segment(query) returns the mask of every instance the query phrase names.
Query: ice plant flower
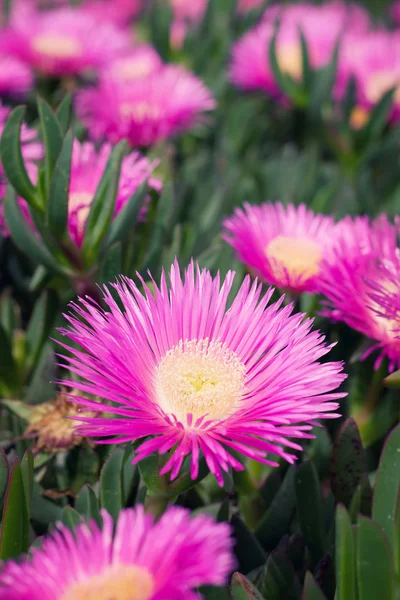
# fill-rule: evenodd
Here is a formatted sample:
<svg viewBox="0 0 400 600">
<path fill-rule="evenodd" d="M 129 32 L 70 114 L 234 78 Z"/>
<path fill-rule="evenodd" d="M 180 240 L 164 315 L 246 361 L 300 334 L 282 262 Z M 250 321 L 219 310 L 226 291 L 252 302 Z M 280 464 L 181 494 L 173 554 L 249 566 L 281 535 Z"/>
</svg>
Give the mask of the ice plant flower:
<svg viewBox="0 0 400 600">
<path fill-rule="evenodd" d="M 379 298 L 390 298 L 397 288 L 398 264 L 399 250 L 397 246 L 398 227 L 391 224 L 386 217 L 382 216 L 371 223 L 367 217 L 359 217 L 353 220 L 349 217 L 338 223 L 335 236 L 336 240 L 334 247 L 326 254 L 321 267 L 320 290 L 328 300 L 324 314 L 336 321 L 341 321 L 368 337 L 371 341 L 371 346 L 362 357 L 364 359 L 376 350 L 380 350 L 374 366 L 378 368 L 383 358 L 388 357 L 390 371 L 400 364 L 400 344 L 398 336 L 398 324 L 387 309 L 389 302 L 380 301 Z"/>
<path fill-rule="evenodd" d="M 64 393 L 60 393 L 55 400 L 36 405 L 33 409 L 29 417 L 29 424 L 25 433 L 25 437 L 30 438 L 36 438 L 35 449 L 39 451 L 52 452 L 50 453 L 68 450 L 82 443 L 84 439 L 82 436 L 77 435 L 74 425 L 73 417 L 82 414 L 75 405 L 68 401 Z M 95 416 L 94 411 L 85 411 L 85 416 Z"/>
<path fill-rule="evenodd" d="M 232 82 L 244 90 L 262 90 L 274 96 L 281 95 L 268 58 L 268 50 L 278 23 L 279 27 L 276 44 L 277 58 L 281 71 L 296 80 L 302 80 L 302 61 L 299 28 L 303 33 L 306 39 L 311 65 L 315 68 L 321 68 L 330 62 L 337 41 L 351 31 L 365 30 L 369 23 L 366 13 L 360 8 L 340 2 L 329 2 L 320 6 L 304 3 L 282 7 L 276 5 L 269 7 L 266 11 L 262 22 L 243 36 L 233 47 L 230 75 Z"/>
<path fill-rule="evenodd" d="M 122 510 L 119 514 L 114 532 L 113 519 L 104 509 L 101 513 L 102 523 L 101 528 L 93 521 L 78 526 L 73 533 L 61 523 L 51 535 L 44 539 L 40 549 L 34 548 L 29 556 L 20 561 L 11 561 L 4 564 L 0 573 L 0 600 L 197 600 L 200 596 L 194 589 L 203 585 L 223 586 L 234 566 L 230 525 L 223 523 L 217 523 L 206 514 L 191 518 L 189 511 L 177 506 L 169 508 L 155 524 L 153 516 L 145 513 L 143 507 L 139 505 L 133 509 Z"/>
<path fill-rule="evenodd" d="M 204 111 L 212 110 L 216 105 L 211 93 L 200 79 L 180 66 L 168 65 L 148 76 L 145 81 L 139 79 L 128 84 L 119 85 L 110 81 L 101 81 L 98 87 L 82 91 L 77 97 L 77 111 L 93 139 L 105 138 L 114 143 L 126 138 L 132 146 L 149 146 L 190 128 L 202 119 Z"/>
<path fill-rule="evenodd" d="M 101 20 L 114 22 L 119 25 L 125 25 L 137 17 L 144 5 L 144 0 L 87 0 L 83 4 L 90 11 L 97 15 Z"/>
<path fill-rule="evenodd" d="M 303 204 L 298 206 L 267 203 L 258 206 L 246 203 L 243 209 L 236 209 L 234 215 L 224 220 L 224 239 L 235 249 L 240 260 L 246 264 L 253 272 L 268 283 L 293 292 L 317 292 L 321 262 L 327 249 L 332 243 L 334 223 L 332 218 L 324 215 L 315 214 Z"/>
<path fill-rule="evenodd" d="M 98 69 L 105 65 L 109 60 L 130 46 L 129 35 L 111 23 L 101 20 L 83 7 L 62 7 L 40 13 L 30 4 L 22 4 L 13 12 L 9 27 L 5 33 L 6 40 L 3 44 L 10 54 L 16 56 L 38 72 L 45 75 L 57 77 L 79 75 L 89 70 Z"/>
<path fill-rule="evenodd" d="M 33 85 L 33 77 L 32 70 L 20 60 L 11 56 L 4 54 L 0 52 L 0 97 L 19 97 L 24 95 L 32 89 Z"/>
<path fill-rule="evenodd" d="M 232 450 L 271 466 L 277 466 L 276 457 L 281 457 L 291 463 L 296 459 L 289 449 L 300 450 L 301 446 L 291 439 L 312 437 L 310 430 L 317 419 L 337 417 L 338 400 L 346 394 L 334 392 L 344 379 L 341 362 L 318 362 L 330 349 L 319 332 L 311 331 L 312 321 L 301 314 L 291 315 L 292 305 L 281 308 L 283 298 L 268 307 L 273 288 L 262 297 L 262 286 L 247 276 L 228 310 L 227 304 L 235 273 L 229 272 L 223 282 L 191 263 L 182 280 L 177 262 L 171 267 L 168 284 L 164 272 L 159 287 L 152 281 L 153 293 L 138 274 L 144 295 L 133 280 L 125 278 L 112 286 L 119 297 L 118 304 L 108 288 L 104 289 L 104 300 L 110 311 L 105 311 L 83 299 L 71 305 L 75 312 L 65 315 L 71 327 L 61 330 L 78 348 L 63 344 L 73 355 L 64 359 L 69 369 L 81 378 L 78 382 L 64 381 L 65 385 L 104 399 L 104 403 L 77 396 L 74 401 L 81 407 L 110 414 L 110 418 L 79 418 L 78 434 L 90 437 L 103 438 L 102 443 L 118 443 L 146 438 L 135 451 L 135 463 L 155 452 L 171 454 L 160 474 L 171 472 L 171 481 L 177 477 L 186 456 L 190 456 L 191 479 L 197 478 L 200 452 L 221 486 L 223 482 L 222 472 L 232 468 L 241 470 L 244 466 L 228 451 Z"/>
<path fill-rule="evenodd" d="M 109 62 L 100 74 L 101 78 L 107 79 L 118 84 L 127 84 L 138 79 L 147 77 L 161 69 L 163 63 L 159 55 L 151 45 L 143 44 L 135 47 L 128 52 L 122 54 Z"/>
<path fill-rule="evenodd" d="M 173 46 L 177 48 L 181 47 L 189 30 L 201 22 L 205 14 L 207 8 L 208 0 L 194 0 L 190 2 L 186 0 L 169 0 L 172 9 L 173 19 L 171 31 L 171 41 Z"/>
</svg>

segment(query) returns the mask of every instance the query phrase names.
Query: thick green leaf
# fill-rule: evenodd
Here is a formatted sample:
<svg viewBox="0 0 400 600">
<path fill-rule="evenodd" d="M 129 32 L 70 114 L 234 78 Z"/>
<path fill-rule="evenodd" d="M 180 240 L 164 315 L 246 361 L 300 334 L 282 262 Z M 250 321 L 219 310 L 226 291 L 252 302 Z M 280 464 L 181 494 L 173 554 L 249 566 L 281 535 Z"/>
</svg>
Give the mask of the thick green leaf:
<svg viewBox="0 0 400 600">
<path fill-rule="evenodd" d="M 19 461 L 16 459 L 9 479 L 3 511 L 2 524 L 0 538 L 0 559 L 5 560 L 17 557 L 28 550 L 29 540 L 29 519 L 22 475 Z"/>
<path fill-rule="evenodd" d="M 62 523 L 68 527 L 73 532 L 77 526 L 83 522 L 83 521 L 79 513 L 70 506 L 67 506 L 62 509 L 61 515 L 61 519 Z"/>
<path fill-rule="evenodd" d="M 392 546 L 395 544 L 395 526 L 394 528 L 396 510 L 396 506 L 400 488 L 400 424 L 391 433 L 387 439 L 383 448 L 378 469 L 374 493 L 372 515 L 373 519 L 381 526 Z"/>
<path fill-rule="evenodd" d="M 310 116 L 314 118 L 318 118 L 322 116 L 321 111 L 325 104 L 331 100 L 332 94 L 332 90 L 336 77 L 339 46 L 336 45 L 332 54 L 331 60 L 327 66 L 319 70 L 314 78 L 313 83 L 310 100 L 309 111 Z"/>
<path fill-rule="evenodd" d="M 357 517 L 359 513 L 365 516 L 370 517 L 372 513 L 372 504 L 373 494 L 369 479 L 367 476 L 364 476 L 362 481 L 358 487 L 353 497 L 350 508 L 350 512 L 351 518 L 354 523 L 357 521 Z"/>
<path fill-rule="evenodd" d="M 393 550 L 395 566 L 396 571 L 398 580 L 400 583 L 400 489 L 399 491 L 396 507 L 395 520 L 395 534 Z"/>
<path fill-rule="evenodd" d="M 235 549 L 235 553 L 239 564 L 239 568 L 247 573 L 265 563 L 267 556 L 265 552 L 257 539 L 244 522 L 238 516 L 233 516 L 231 523 L 235 538 L 237 542 Z"/>
<path fill-rule="evenodd" d="M 295 467 L 291 466 L 288 470 L 281 486 L 265 515 L 260 522 L 256 530 L 256 537 L 267 551 L 274 549 L 282 537 L 287 531 L 292 518 L 295 506 L 295 491 L 294 487 Z"/>
<path fill-rule="evenodd" d="M 359 133 L 363 140 L 369 141 L 380 136 L 384 128 L 387 124 L 392 109 L 395 90 L 395 88 L 392 88 L 385 93 L 373 110 L 370 118 L 364 129 Z"/>
<path fill-rule="evenodd" d="M 85 235 L 83 245 L 83 253 L 85 258 L 89 263 L 93 262 L 106 235 L 114 214 L 115 205 L 118 188 L 122 162 L 126 151 L 126 142 L 122 141 L 113 149 L 101 180 L 99 184 L 91 206 L 85 229 Z"/>
<path fill-rule="evenodd" d="M 0 323 L 0 390 L 2 386 L 3 381 L 9 390 L 13 388 L 14 384 L 18 384 L 18 377 L 17 366 L 13 357 L 12 348 L 12 340 L 7 334 L 2 325 Z"/>
<path fill-rule="evenodd" d="M 290 563 L 287 559 L 276 552 L 272 552 L 268 559 L 265 572 L 262 579 L 261 588 L 264 597 L 270 600 L 285 600 L 292 597 L 294 582 L 294 572 Z"/>
<path fill-rule="evenodd" d="M 82 444 L 78 451 L 76 466 L 76 473 L 71 488 L 74 493 L 80 490 L 85 483 L 93 485 L 98 480 L 99 464 L 99 455 L 87 444 Z"/>
<path fill-rule="evenodd" d="M 49 230 L 53 233 L 55 237 L 61 240 L 67 230 L 68 214 L 69 190 L 73 141 L 73 134 L 70 129 L 66 135 L 50 181 L 49 195 L 46 210 L 46 217 Z"/>
<path fill-rule="evenodd" d="M 321 558 L 324 553 L 325 548 L 323 515 L 319 479 L 315 467 L 311 462 L 305 462 L 297 468 L 295 476 L 295 486 L 297 515 L 299 522 L 301 531 L 304 537 L 305 542 L 309 549 L 312 558 L 315 564 Z"/>
<path fill-rule="evenodd" d="M 358 486 L 366 473 L 366 469 L 364 452 L 358 428 L 355 421 L 348 418 L 339 431 L 334 444 L 331 461 L 331 486 L 337 502 L 341 502 L 348 507 Z"/>
<path fill-rule="evenodd" d="M 7 407 L 12 413 L 25 420 L 29 420 L 31 415 L 34 408 L 33 406 L 28 405 L 21 401 L 17 400 L 0 400 L 1 404 Z"/>
<path fill-rule="evenodd" d="M 384 379 L 384 385 L 388 387 L 394 389 L 399 389 L 400 387 L 400 370 L 399 370 L 392 373 Z"/>
<path fill-rule="evenodd" d="M 107 239 L 107 246 L 111 246 L 115 243 L 124 240 L 127 235 L 136 225 L 138 217 L 143 206 L 148 192 L 148 188 L 147 183 L 143 183 L 135 192 L 110 225 L 109 233 Z"/>
<path fill-rule="evenodd" d="M 353 532 L 350 518 L 345 507 L 339 503 L 336 513 L 336 590 L 337 600 L 352 600 L 356 598 L 356 577 L 355 548 Z"/>
<path fill-rule="evenodd" d="M 233 600 L 263 600 L 263 596 L 259 592 L 255 586 L 243 575 L 237 572 L 233 574 L 231 582 L 231 593 Z"/>
<path fill-rule="evenodd" d="M 63 137 L 60 125 L 54 113 L 46 101 L 39 97 L 37 98 L 37 104 L 43 141 L 45 146 L 45 193 L 47 197 L 49 191 L 50 183 L 55 165 L 60 154 L 63 142 Z"/>
<path fill-rule="evenodd" d="M 31 227 L 27 222 L 19 206 L 14 190 L 8 185 L 5 203 L 5 219 L 12 238 L 18 248 L 40 266 L 41 264 L 51 271 L 56 272 L 62 270 L 47 248 L 43 244 L 39 237 L 35 234 Z"/>
<path fill-rule="evenodd" d="M 101 265 L 99 275 L 97 278 L 97 282 L 100 284 L 107 284 L 111 282 L 115 281 L 116 277 L 120 276 L 122 271 L 122 250 L 121 243 L 116 243 L 108 249 L 106 254 Z"/>
<path fill-rule="evenodd" d="M 20 196 L 24 197 L 31 205 L 38 206 L 38 202 L 36 190 L 30 179 L 26 170 L 24 160 L 22 155 L 20 139 L 22 123 L 25 115 L 25 107 L 16 107 L 10 114 L 5 124 L 0 144 L 1 158 L 3 168 L 8 180 Z"/>
<path fill-rule="evenodd" d="M 64 136 L 67 132 L 69 127 L 71 115 L 71 111 L 72 97 L 71 93 L 67 93 L 57 108 L 55 114 Z"/>
<path fill-rule="evenodd" d="M 198 476 L 195 480 L 191 480 L 189 460 L 186 460 L 183 465 L 180 474 L 172 483 L 169 479 L 169 475 L 161 475 L 159 474 L 166 461 L 165 457 L 156 454 L 152 454 L 139 462 L 138 464 L 141 476 L 147 487 L 150 495 L 173 499 L 189 490 L 202 480 L 207 475 L 209 471 L 204 458 L 200 459 L 199 464 L 199 472 Z"/>
<path fill-rule="evenodd" d="M 395 599 L 395 575 L 394 571 L 393 558 L 387 538 L 380 527 L 370 519 L 360 516 L 358 524 L 356 539 L 357 541 L 357 563 L 358 585 L 358 594 L 359 600 L 375 600 L 379 598 Z"/>
<path fill-rule="evenodd" d="M 9 472 L 8 460 L 3 449 L 0 448 L 0 502 L 1 502 L 7 487 Z"/>
<path fill-rule="evenodd" d="M 56 504 L 53 501 L 49 500 L 43 496 L 43 491 L 38 483 L 34 480 L 33 484 L 33 488 L 31 508 L 31 519 L 43 525 L 47 525 L 60 521 L 62 509 Z"/>
<path fill-rule="evenodd" d="M 54 326 L 55 320 L 58 314 L 59 306 L 59 299 L 57 294 L 51 290 L 45 290 L 35 304 L 33 312 L 28 324 L 26 335 L 27 350 L 30 358 L 30 368 L 36 364 L 44 345 L 47 341 Z"/>
<path fill-rule="evenodd" d="M 94 519 L 98 525 L 101 525 L 101 518 L 99 504 L 97 497 L 93 490 L 89 485 L 85 485 L 80 491 L 76 499 L 75 506 L 76 511 L 80 514 L 86 517 L 87 520 Z"/>
<path fill-rule="evenodd" d="M 299 34 L 301 46 L 302 70 L 302 76 L 304 88 L 308 90 L 312 83 L 313 78 L 313 74 L 310 62 L 309 53 L 308 51 L 306 39 L 300 28 L 299 30 Z"/>
<path fill-rule="evenodd" d="M 302 600 L 326 600 L 325 596 L 316 582 L 313 576 L 310 572 L 307 572 L 305 578 L 304 586 L 303 591 Z M 350 596 L 349 599 L 350 600 Z"/>
<path fill-rule="evenodd" d="M 123 506 L 122 472 L 124 457 L 124 449 L 118 448 L 109 456 L 101 471 L 100 480 L 100 497 L 101 507 L 107 510 L 114 519 L 115 520 Z"/>
<path fill-rule="evenodd" d="M 23 481 L 25 495 L 28 515 L 30 515 L 30 509 L 31 505 L 33 488 L 34 466 L 34 459 L 32 451 L 29 447 L 25 453 L 22 459 L 21 464 L 21 473 Z"/>
</svg>

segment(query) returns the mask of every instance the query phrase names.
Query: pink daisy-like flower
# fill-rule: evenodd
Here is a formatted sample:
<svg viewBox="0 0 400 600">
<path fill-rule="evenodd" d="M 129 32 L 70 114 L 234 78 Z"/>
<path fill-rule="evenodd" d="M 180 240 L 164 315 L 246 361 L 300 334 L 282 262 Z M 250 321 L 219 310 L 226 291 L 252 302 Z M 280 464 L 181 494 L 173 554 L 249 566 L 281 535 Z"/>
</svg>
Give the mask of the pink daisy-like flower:
<svg viewBox="0 0 400 600">
<path fill-rule="evenodd" d="M 110 21 L 120 25 L 125 25 L 137 17 L 144 5 L 144 0 L 87 0 L 82 4 L 90 11 L 91 11 L 103 21 Z"/>
<path fill-rule="evenodd" d="M 299 28 L 303 33 L 306 40 L 311 64 L 315 68 L 323 67 L 330 61 L 335 45 L 342 36 L 350 31 L 365 30 L 369 23 L 366 13 L 360 8 L 340 2 L 332 2 L 319 6 L 303 3 L 284 7 L 272 6 L 265 12 L 263 21 L 239 40 L 233 48 L 230 74 L 232 82 L 246 90 L 262 89 L 273 95 L 280 94 L 268 57 L 268 49 L 279 21 L 279 28 L 277 39 L 277 57 L 281 70 L 296 80 L 300 80 L 302 75 L 302 61 Z"/>
<path fill-rule="evenodd" d="M 126 138 L 132 146 L 148 146 L 166 139 L 177 133 L 188 129 L 201 120 L 203 112 L 211 110 L 216 106 L 211 93 L 199 78 L 182 68 L 174 65 L 168 65 L 150 75 L 144 81 L 140 79 L 124 85 L 109 81 L 101 81 L 98 87 L 82 91 L 77 97 L 77 112 L 87 127 L 92 138 L 97 139 L 106 138 L 113 143 Z"/>
<path fill-rule="evenodd" d="M 43 156 L 43 148 L 41 143 L 37 139 L 38 135 L 36 131 L 23 124 L 21 131 L 21 140 L 22 152 L 28 171 L 32 172 L 34 168 L 34 161 L 40 160 Z M 4 201 L 6 190 L 6 178 L 1 163 L 0 164 L 0 235 L 7 236 L 9 235 L 4 216 Z M 0 100 L 0 138 L 2 134 L 6 120 L 10 112 L 10 108 L 2 105 Z"/>
<path fill-rule="evenodd" d="M 280 288 L 297 292 L 316 292 L 318 285 L 321 262 L 328 247 L 333 243 L 334 222 L 331 217 L 315 214 L 304 205 L 298 206 L 266 203 L 259 206 L 246 203 L 243 209 L 236 209 L 234 215 L 224 220 L 224 238 L 236 251 L 240 260 L 265 281 Z"/>
<path fill-rule="evenodd" d="M 128 34 L 117 28 L 114 24 L 104 21 L 100 21 L 91 11 L 78 7 L 62 7 L 44 12 L 36 11 L 33 5 L 23 3 L 13 12 L 9 27 L 5 34 L 5 40 L 4 44 L 9 53 L 19 58 L 40 73 L 51 76 L 67 76 L 81 74 L 91 69 L 99 69 L 120 52 L 129 48 L 130 42 Z"/>
<path fill-rule="evenodd" d="M 1 53 L 1 48 L 0 51 L 0 97 L 18 97 L 24 95 L 32 89 L 33 85 L 33 75 L 31 69 L 21 61 L 19 59 Z"/>
<path fill-rule="evenodd" d="M 374 350 L 381 350 L 374 366 L 378 368 L 383 358 L 388 356 L 390 370 L 400 363 L 400 343 L 393 319 L 389 314 L 383 315 L 378 299 L 377 290 L 388 295 L 396 290 L 396 281 L 399 250 L 397 246 L 398 227 L 391 224 L 384 215 L 372 222 L 366 217 L 359 217 L 353 220 L 349 217 L 338 223 L 335 235 L 335 245 L 325 256 L 321 266 L 319 288 L 328 301 L 324 314 L 335 321 L 342 321 L 369 338 L 375 342 L 362 358 L 367 358 Z"/>
<path fill-rule="evenodd" d="M 101 71 L 100 76 L 103 80 L 108 80 L 112 83 L 121 84 L 128 84 L 139 79 L 148 77 L 153 73 L 158 71 L 164 66 L 160 56 L 151 45 L 144 44 L 135 47 L 130 51 L 119 56 L 109 62 L 105 68 Z"/>
<path fill-rule="evenodd" d="M 155 524 L 153 516 L 145 513 L 142 506 L 120 511 L 114 532 L 114 522 L 106 510 L 101 513 L 103 523 L 101 528 L 93 521 L 78 526 L 73 533 L 65 526 L 60 524 L 57 530 L 44 540 L 40 549 L 32 549 L 32 555 L 19 562 L 6 563 L 0 575 L 0 600 L 195 600 L 200 598 L 195 588 L 205 585 L 223 586 L 235 564 L 232 550 L 233 542 L 229 525 L 225 523 L 216 523 L 211 517 L 204 515 L 191 518 L 189 511 L 180 507 L 170 507 Z"/>
<path fill-rule="evenodd" d="M 136 450 L 134 463 L 155 452 L 171 453 L 160 474 L 171 472 L 171 481 L 177 477 L 186 456 L 191 456 L 191 478 L 198 477 L 200 451 L 219 484 L 223 484 L 222 472 L 232 468 L 240 470 L 244 467 L 228 450 L 232 450 L 271 466 L 278 466 L 274 455 L 293 463 L 296 457 L 285 449 L 301 450 L 301 446 L 290 439 L 312 437 L 311 430 L 317 419 L 337 417 L 338 400 L 346 394 L 333 392 L 345 378 L 340 362 L 318 362 L 330 349 L 319 332 L 311 331 L 312 321 L 301 314 L 291 315 L 292 304 L 280 309 L 283 298 L 268 307 L 273 288 L 262 297 L 262 286 L 246 277 L 229 310 L 227 304 L 235 273 L 229 272 L 221 285 L 219 274 L 214 280 L 208 271 L 190 264 L 183 280 L 176 261 L 169 272 L 169 284 L 163 272 L 160 287 L 152 280 L 152 292 L 138 274 L 144 296 L 133 280 L 125 278 L 112 286 L 119 296 L 118 304 L 108 288 L 104 289 L 104 300 L 110 310 L 105 311 L 82 298 L 79 304 L 72 304 L 76 314 L 65 315 L 71 327 L 62 331 L 74 344 L 73 348 L 66 344 L 62 346 L 72 352 L 72 358 L 64 357 L 70 370 L 81 378 L 78 382 L 64 381 L 66 385 L 104 399 L 104 403 L 77 396 L 72 399 L 80 406 L 110 414 L 110 418 L 80 418 L 79 435 L 103 438 L 102 443 L 124 442 L 146 438 Z"/>
</svg>

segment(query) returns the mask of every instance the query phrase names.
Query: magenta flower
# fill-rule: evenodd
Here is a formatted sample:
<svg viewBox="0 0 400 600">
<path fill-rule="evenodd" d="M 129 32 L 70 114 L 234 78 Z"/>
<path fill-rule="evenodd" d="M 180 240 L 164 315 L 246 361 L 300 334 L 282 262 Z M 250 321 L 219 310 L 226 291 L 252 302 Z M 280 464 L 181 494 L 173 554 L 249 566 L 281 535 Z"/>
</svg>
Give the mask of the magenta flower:
<svg viewBox="0 0 400 600">
<path fill-rule="evenodd" d="M 238 5 L 238 11 L 243 14 L 247 13 L 248 12 L 265 4 L 265 0 L 239 0 Z"/>
<path fill-rule="evenodd" d="M 186 36 L 189 30 L 201 22 L 205 14 L 209 0 L 193 0 L 189 2 L 186 0 L 170 0 L 170 4 L 172 9 L 173 19 L 171 31 L 171 39 L 172 45 L 176 48 L 180 48 L 183 44 Z"/>
<path fill-rule="evenodd" d="M 342 36 L 350 31 L 364 31 L 369 23 L 366 13 L 361 8 L 335 1 L 320 6 L 304 3 L 288 6 L 281 8 L 277 5 L 268 8 L 264 16 L 263 22 L 245 34 L 233 47 L 230 75 L 232 82 L 244 90 L 263 90 L 272 95 L 280 95 L 280 90 L 274 77 L 268 58 L 268 49 L 274 34 L 276 23 L 280 23 L 277 39 L 277 57 L 281 70 L 296 80 L 300 80 L 302 76 L 302 63 L 299 27 L 306 38 L 310 61 L 314 68 L 324 67 L 330 61 L 335 45 Z"/>
<path fill-rule="evenodd" d="M 20 60 L 11 56 L 4 54 L 3 55 L 0 50 L 0 97 L 16 97 L 23 96 L 33 88 L 33 75 L 31 69 Z"/>
<path fill-rule="evenodd" d="M 163 67 L 163 63 L 159 55 L 153 47 L 149 45 L 143 44 L 136 47 L 110 61 L 100 73 L 101 78 L 117 84 L 128 84 L 140 78 L 146 78 L 158 71 Z"/>
<path fill-rule="evenodd" d="M 83 8 L 62 7 L 44 12 L 37 11 L 32 4 L 18 4 L 18 10 L 14 10 L 9 27 L 5 34 L 6 38 L 4 44 L 9 53 L 17 57 L 37 71 L 45 75 L 61 77 L 81 74 L 92 69 L 99 69 L 120 52 L 129 48 L 130 42 L 128 34 L 117 28 L 114 24 L 101 20 L 90 11 Z"/>
<path fill-rule="evenodd" d="M 101 19 L 105 21 L 110 21 L 119 25 L 125 25 L 137 17 L 144 5 L 144 0 L 86 0 L 83 4 L 88 10 L 92 11 Z"/>
<path fill-rule="evenodd" d="M 342 321 L 374 341 L 368 351 L 363 355 L 363 359 L 376 350 L 380 351 L 374 367 L 378 368 L 385 355 L 389 358 L 389 367 L 392 371 L 396 365 L 400 365 L 400 343 L 393 318 L 387 310 L 388 302 L 380 302 L 379 297 L 388 296 L 396 291 L 398 270 L 397 227 L 392 225 L 384 215 L 371 223 L 367 217 L 359 217 L 353 220 L 349 217 L 338 223 L 335 235 L 336 241 L 334 247 L 326 255 L 321 266 L 320 289 L 329 301 L 324 314 L 335 321 Z"/>
<path fill-rule="evenodd" d="M 236 209 L 234 215 L 224 220 L 224 239 L 235 249 L 240 260 L 265 281 L 280 288 L 297 292 L 313 292 L 317 291 L 321 262 L 325 253 L 333 241 L 334 223 L 331 217 L 315 214 L 303 204 L 297 207 L 293 205 L 272 204 L 252 205 L 246 203 L 243 209 Z"/>
<path fill-rule="evenodd" d="M 132 146 L 148 146 L 166 139 L 179 132 L 189 129 L 202 119 L 202 112 L 212 110 L 215 106 L 215 102 L 210 92 L 197 77 L 179 66 L 169 65 L 151 74 L 145 80 L 139 79 L 128 84 L 120 85 L 110 81 L 100 82 L 99 87 L 82 91 L 77 98 L 77 110 L 93 139 L 105 138 L 113 143 L 126 138 Z"/>
<path fill-rule="evenodd" d="M 131 509 L 122 510 L 118 517 L 115 532 L 112 518 L 106 511 L 102 511 L 102 529 L 93 521 L 78 526 L 73 534 L 66 526 L 60 524 L 57 530 L 44 540 L 41 549 L 32 549 L 32 556 L 19 562 L 6 563 L 0 575 L 0 600 L 195 600 L 200 598 L 195 588 L 205 585 L 223 586 L 235 564 L 232 550 L 233 542 L 229 525 L 225 523 L 216 523 L 210 516 L 202 515 L 192 518 L 187 510 L 176 506 L 169 508 L 155 524 L 153 516 L 145 513 L 141 505 Z"/>
<path fill-rule="evenodd" d="M 283 299 L 267 307 L 273 290 L 262 296 L 262 286 L 246 277 L 229 310 L 227 304 L 235 273 L 229 272 L 221 285 L 219 274 L 214 280 L 209 272 L 190 264 L 182 281 L 177 262 L 170 268 L 169 285 L 163 272 L 160 287 L 152 280 L 152 292 L 138 274 L 144 296 L 133 280 L 126 278 L 113 285 L 121 304 L 117 303 L 106 287 L 103 298 L 111 311 L 107 312 L 83 299 L 77 304 L 71 304 L 76 314 L 65 315 L 71 327 L 61 332 L 81 349 L 64 345 L 73 355 L 65 361 L 71 371 L 83 379 L 77 382 L 65 381 L 66 385 L 101 398 L 104 402 L 91 401 L 81 396 L 73 399 L 79 405 L 110 414 L 110 418 L 78 418 L 80 435 L 103 438 L 102 443 L 126 442 L 146 438 L 136 450 L 134 463 L 155 452 L 171 453 L 160 474 L 171 472 L 171 481 L 177 477 L 186 456 L 191 455 L 191 478 L 197 478 L 200 451 L 221 486 L 223 482 L 222 472 L 232 468 L 240 470 L 244 467 L 228 450 L 233 450 L 268 465 L 278 466 L 273 454 L 292 463 L 296 458 L 285 449 L 301 450 L 301 446 L 290 439 L 312 437 L 310 432 L 317 419 L 337 417 L 338 400 L 346 394 L 333 392 L 345 378 L 341 363 L 318 361 L 331 350 L 320 333 L 311 331 L 312 321 L 301 314 L 291 315 L 292 305 L 280 309 Z"/>
</svg>

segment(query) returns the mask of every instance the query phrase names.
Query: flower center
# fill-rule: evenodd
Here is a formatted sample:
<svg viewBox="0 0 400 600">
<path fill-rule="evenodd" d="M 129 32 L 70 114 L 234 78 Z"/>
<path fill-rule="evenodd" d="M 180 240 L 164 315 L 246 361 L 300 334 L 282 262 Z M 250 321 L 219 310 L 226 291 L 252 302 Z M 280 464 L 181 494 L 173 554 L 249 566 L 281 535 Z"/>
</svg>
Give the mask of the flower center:
<svg viewBox="0 0 400 600">
<path fill-rule="evenodd" d="M 62 596 L 60 600 L 150 600 L 154 591 L 154 581 L 152 575 L 145 569 L 141 567 L 132 565 L 121 565 L 117 567 L 109 567 L 101 574 L 93 576 L 84 581 L 72 584 Z"/>
<path fill-rule="evenodd" d="M 319 265 L 322 258 L 322 253 L 320 245 L 313 240 L 301 237 L 285 236 L 277 236 L 268 245 L 265 252 L 270 261 L 273 274 L 278 280 L 287 278 L 289 276 L 297 277 L 304 281 L 318 274 L 319 270 Z"/>
<path fill-rule="evenodd" d="M 352 110 L 350 120 L 351 126 L 355 129 L 360 129 L 365 126 L 370 116 L 370 112 L 361 106 L 357 106 Z"/>
<path fill-rule="evenodd" d="M 81 55 L 82 51 L 81 43 L 72 36 L 50 33 L 48 34 L 42 34 L 35 37 L 33 41 L 33 49 L 37 52 L 48 57 L 59 59 L 75 58 Z"/>
<path fill-rule="evenodd" d="M 299 44 L 295 43 L 282 45 L 277 47 L 277 57 L 279 66 L 282 72 L 290 75 L 293 79 L 298 80 L 302 77 L 302 59 Z"/>
<path fill-rule="evenodd" d="M 400 328 L 400 321 L 394 313 L 392 319 L 390 315 L 386 316 L 377 313 L 381 312 L 384 313 L 384 310 L 380 304 L 374 300 L 370 299 L 368 303 L 372 316 L 380 331 L 393 340 L 400 342 L 399 338 Z M 397 286 L 394 281 L 386 280 L 384 283 L 380 282 L 380 288 L 389 294 L 397 295 Z"/>
<path fill-rule="evenodd" d="M 369 101 L 374 104 L 379 102 L 382 96 L 393 87 L 397 88 L 394 95 L 395 101 L 400 101 L 400 91 L 399 86 L 400 82 L 400 78 L 397 73 L 388 71 L 382 71 L 374 74 L 368 79 L 366 87 L 366 96 Z"/>
<path fill-rule="evenodd" d="M 122 117 L 127 119 L 131 119 L 135 121 L 144 121 L 147 119 L 158 119 L 160 116 L 160 111 L 159 107 L 152 105 L 147 102 L 142 101 L 138 102 L 123 103 L 120 108 L 120 112 Z"/>
<path fill-rule="evenodd" d="M 120 76 L 122 78 L 127 81 L 147 76 L 153 71 L 154 63 L 150 58 L 146 57 L 142 57 L 136 59 L 132 58 L 119 61 L 116 67 L 117 72 Z"/>
<path fill-rule="evenodd" d="M 165 413 L 174 415 L 181 423 L 186 424 L 189 414 L 195 423 L 197 419 L 207 416 L 207 420 L 219 420 L 227 418 L 240 407 L 244 391 L 246 368 L 237 355 L 224 344 L 217 340 L 210 340 L 206 338 L 201 340 L 196 339 L 181 341 L 168 352 L 157 367 L 155 385 L 155 395 L 156 401 Z"/>
</svg>

